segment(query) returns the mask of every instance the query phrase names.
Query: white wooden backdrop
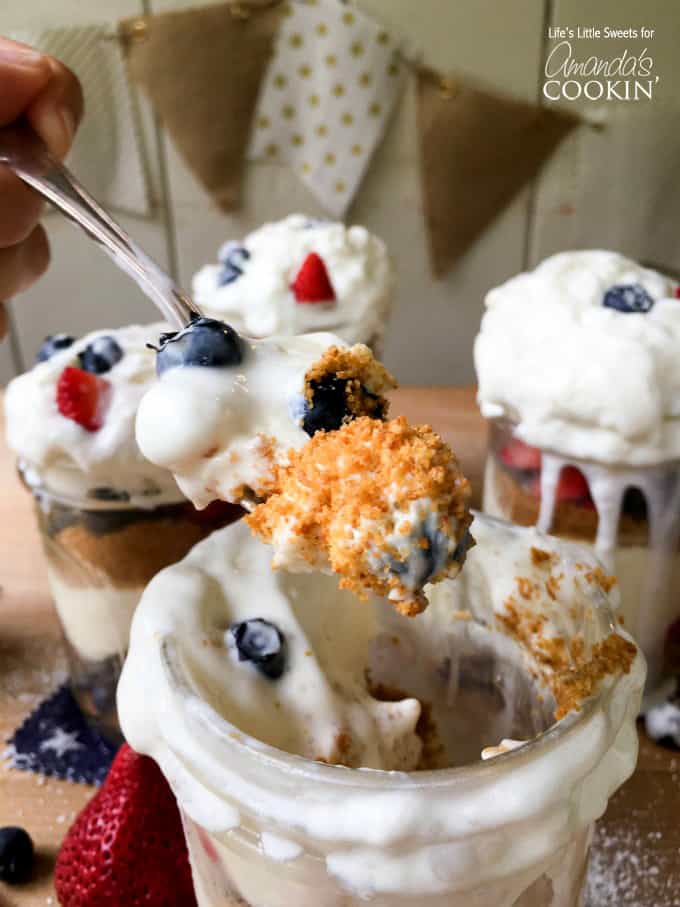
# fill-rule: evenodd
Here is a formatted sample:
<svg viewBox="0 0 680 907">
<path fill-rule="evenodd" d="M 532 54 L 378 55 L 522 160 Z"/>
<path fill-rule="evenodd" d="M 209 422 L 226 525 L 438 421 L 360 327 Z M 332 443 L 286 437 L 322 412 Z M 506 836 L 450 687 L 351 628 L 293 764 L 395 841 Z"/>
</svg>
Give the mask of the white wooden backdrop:
<svg viewBox="0 0 680 907">
<path fill-rule="evenodd" d="M 575 104 L 590 119 L 603 123 L 604 129 L 583 127 L 569 137 L 535 183 L 506 210 L 444 281 L 432 281 L 428 269 L 420 196 L 414 93 L 411 85 L 368 174 L 348 220 L 365 224 L 385 238 L 395 258 L 399 279 L 398 300 L 387 338 L 386 361 L 402 382 L 445 384 L 473 380 L 471 345 L 479 323 L 485 290 L 557 249 L 592 246 L 608 247 L 680 270 L 680 183 L 678 165 L 680 154 L 680 6 L 673 0 L 529 0 L 357 0 L 358 5 L 411 38 L 432 66 L 464 71 L 518 97 L 535 100 L 540 93 L 549 25 L 649 26 L 657 30 L 650 46 L 661 81 L 653 104 Z M 245 208 L 235 216 L 223 216 L 213 207 L 147 109 L 143 125 L 151 160 L 155 215 L 150 218 L 121 217 L 126 227 L 187 286 L 197 266 L 213 258 L 217 247 L 226 237 L 238 236 L 262 222 L 296 210 L 323 214 L 312 196 L 286 167 L 270 162 L 249 165 Z M 0 384 L 31 363 L 44 334 L 63 330 L 75 333 L 156 317 L 153 308 L 113 265 L 60 218 L 47 217 L 53 257 L 49 275 L 14 304 L 12 337 L 0 347 Z M 200 4 L 196 0 L 7 0 L 0 4 L 0 32 L 70 24 L 114 24 L 124 16 Z M 587 51 L 612 56 L 618 45 L 608 42 L 588 42 Z"/>
</svg>

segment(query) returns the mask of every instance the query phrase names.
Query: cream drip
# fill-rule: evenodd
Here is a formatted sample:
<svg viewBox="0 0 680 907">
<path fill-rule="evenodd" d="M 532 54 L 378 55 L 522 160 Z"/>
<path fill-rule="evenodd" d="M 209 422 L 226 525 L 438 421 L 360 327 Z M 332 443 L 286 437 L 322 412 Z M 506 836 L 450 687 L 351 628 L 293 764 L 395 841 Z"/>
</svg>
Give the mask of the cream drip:
<svg viewBox="0 0 680 907">
<path fill-rule="evenodd" d="M 670 579 L 680 536 L 680 469 L 673 463 L 644 468 L 609 467 L 543 452 L 541 471 L 541 506 L 536 528 L 543 532 L 550 532 L 555 511 L 557 488 L 561 471 L 567 466 L 575 466 L 585 476 L 598 516 L 598 526 L 594 546 L 596 554 L 611 573 L 616 571 L 617 541 L 624 495 L 628 488 L 639 488 L 646 500 L 649 531 L 648 542 L 649 552 L 634 626 L 628 627 L 648 659 L 648 687 L 653 688 L 660 679 L 663 663 L 665 634 L 679 610 L 673 595 Z"/>
</svg>

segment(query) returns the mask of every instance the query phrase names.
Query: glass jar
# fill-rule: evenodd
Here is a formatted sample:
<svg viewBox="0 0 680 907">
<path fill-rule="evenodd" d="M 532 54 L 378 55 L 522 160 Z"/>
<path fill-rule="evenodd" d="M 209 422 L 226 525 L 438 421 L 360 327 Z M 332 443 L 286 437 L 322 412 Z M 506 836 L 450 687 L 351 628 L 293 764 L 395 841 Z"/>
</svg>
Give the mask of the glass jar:
<svg viewBox="0 0 680 907">
<path fill-rule="evenodd" d="M 47 565 L 48 581 L 66 645 L 71 689 L 86 717 L 111 739 L 121 739 L 115 701 L 116 688 L 128 644 L 130 626 L 136 605 L 148 581 L 162 568 L 176 562 L 186 555 L 192 546 L 215 530 L 238 518 L 241 509 L 220 503 L 199 512 L 186 500 L 153 504 L 155 497 L 133 496 L 102 486 L 90 489 L 84 498 L 49 489 L 33 470 L 19 466 L 20 477 L 34 497 L 35 511 Z"/>
<path fill-rule="evenodd" d="M 680 667 L 671 642 L 678 635 L 680 615 L 680 464 L 673 462 L 641 467 L 607 466 L 571 457 L 562 457 L 526 444 L 515 435 L 516 426 L 508 420 L 490 421 L 489 450 L 484 476 L 483 511 L 525 526 L 536 525 L 543 531 L 591 545 L 607 570 L 618 579 L 612 596 L 620 618 L 642 649 L 648 664 L 647 691 L 650 702 L 664 691 L 669 676 L 680 673 Z"/>
<path fill-rule="evenodd" d="M 158 631 L 149 614 L 134 624 L 131 647 L 118 691 L 123 730 L 132 746 L 156 758 L 177 797 L 183 820 L 199 907 L 358 907 L 366 903 L 380 907 L 574 907 L 580 903 L 594 821 L 604 812 L 609 796 L 633 771 L 637 755 L 636 719 L 644 677 L 644 662 L 638 651 L 626 670 L 606 676 L 579 708 L 554 721 L 552 695 L 536 685 L 538 672 L 515 645 L 517 637 L 500 630 L 505 594 L 494 585 L 497 566 L 509 541 L 519 540 L 525 563 L 536 556 L 564 579 L 555 600 L 545 594 L 542 606 L 566 652 L 594 652 L 603 641 L 614 637 L 635 653 L 635 648 L 616 626 L 606 596 L 575 561 L 588 560 L 587 552 L 477 514 L 471 530 L 478 540 L 459 578 L 433 588 L 428 611 L 410 620 L 395 614 L 385 602 L 388 635 L 400 632 L 409 665 L 419 671 L 422 686 L 441 698 L 429 703 L 449 725 L 445 736 L 465 742 L 456 766 L 407 773 L 341 767 L 290 755 L 245 735 L 216 710 L 219 696 L 185 646 L 182 634 Z M 525 741 L 505 741 L 490 760 L 480 761 L 481 741 L 496 742 L 505 732 L 525 737 Z M 392 664 L 395 674 L 413 695 L 408 665 Z M 444 631 L 431 631 L 444 613 Z M 207 640 L 212 628 L 202 625 Z M 574 661 L 572 679 L 579 675 Z"/>
</svg>

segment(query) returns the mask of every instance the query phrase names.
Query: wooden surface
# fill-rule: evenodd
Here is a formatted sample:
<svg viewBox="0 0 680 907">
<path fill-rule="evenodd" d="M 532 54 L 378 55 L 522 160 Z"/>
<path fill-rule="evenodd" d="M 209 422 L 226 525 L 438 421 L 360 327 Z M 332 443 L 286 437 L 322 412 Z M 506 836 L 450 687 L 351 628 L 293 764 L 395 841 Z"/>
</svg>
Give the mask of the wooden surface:
<svg viewBox="0 0 680 907">
<path fill-rule="evenodd" d="M 596 834 L 586 907 L 678 907 L 680 900 L 680 754 L 662 750 L 642 738 L 640 761 L 636 774 L 612 800 Z M 15 476 L 11 457 L 1 444 L 0 449 L 0 583 L 0 732 L 5 739 L 49 690 L 58 683 L 64 669 L 56 618 L 50 602 L 43 562 L 29 498 Z M 57 904 L 51 882 L 52 861 L 66 828 L 93 791 L 86 786 L 50 780 L 4 767 L 0 767 L 0 825 L 17 824 L 25 826 L 35 840 L 40 856 L 37 876 L 30 884 L 16 888 L 0 885 L 0 907 L 43 907 Z M 478 500 L 486 443 L 484 425 L 476 409 L 471 388 L 405 388 L 393 394 L 393 415 L 404 414 L 415 422 L 430 422 L 458 452 Z"/>
</svg>

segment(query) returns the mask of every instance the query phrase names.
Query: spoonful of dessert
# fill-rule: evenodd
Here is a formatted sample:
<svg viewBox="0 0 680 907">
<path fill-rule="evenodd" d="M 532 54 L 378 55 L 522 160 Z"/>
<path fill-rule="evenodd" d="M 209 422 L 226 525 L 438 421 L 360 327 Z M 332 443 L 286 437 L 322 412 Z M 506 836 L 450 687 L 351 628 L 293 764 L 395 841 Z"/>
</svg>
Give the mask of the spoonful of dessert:
<svg viewBox="0 0 680 907">
<path fill-rule="evenodd" d="M 179 329 L 184 328 L 201 314 L 191 299 L 155 261 L 142 249 L 64 166 L 52 156 L 43 142 L 27 123 L 0 128 L 0 163 L 10 168 L 20 179 L 45 198 L 70 220 L 80 226 L 84 232 L 107 252 L 119 268 L 123 270 L 158 307 L 166 320 Z"/>
</svg>

